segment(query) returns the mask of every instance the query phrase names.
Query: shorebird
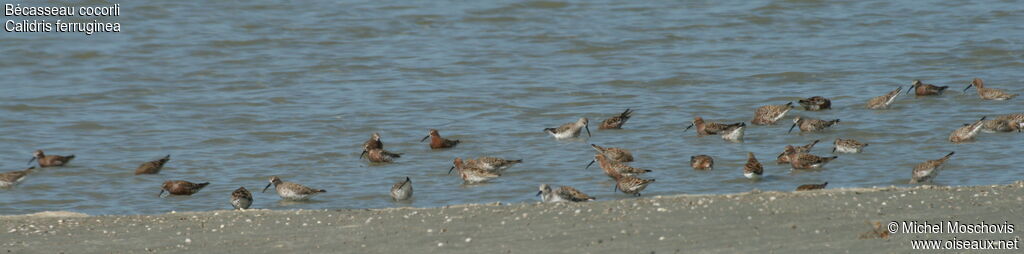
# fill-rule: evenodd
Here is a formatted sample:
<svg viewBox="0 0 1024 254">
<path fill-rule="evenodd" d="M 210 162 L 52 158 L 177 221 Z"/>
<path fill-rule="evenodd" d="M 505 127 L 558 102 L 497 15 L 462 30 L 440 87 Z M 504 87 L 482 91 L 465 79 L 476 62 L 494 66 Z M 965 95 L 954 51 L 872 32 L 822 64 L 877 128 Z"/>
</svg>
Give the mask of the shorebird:
<svg viewBox="0 0 1024 254">
<path fill-rule="evenodd" d="M 479 157 L 476 159 L 466 159 L 465 164 L 471 167 L 482 169 L 488 171 L 499 173 L 503 173 L 504 171 L 518 163 L 522 163 L 522 159 L 516 160 L 508 160 L 500 158 L 483 156 L 485 157 Z"/>
<path fill-rule="evenodd" d="M 788 133 L 790 133 L 795 127 L 799 126 L 800 131 L 802 132 L 819 131 L 832 126 L 840 121 L 840 119 L 836 119 L 828 121 L 818 119 L 802 117 L 797 116 L 793 121 L 794 123 L 790 128 Z"/>
<path fill-rule="evenodd" d="M 631 167 L 623 163 L 618 162 L 614 162 L 608 159 L 604 155 L 600 154 L 595 154 L 594 159 L 587 165 L 587 169 L 596 161 L 606 174 L 607 175 L 613 178 L 619 178 L 616 176 L 625 175 L 629 175 L 642 174 L 652 171 L 633 167 Z"/>
<path fill-rule="evenodd" d="M 763 167 L 761 163 L 757 160 L 755 156 L 752 152 L 748 152 L 748 160 L 744 167 L 744 173 L 743 171 L 744 176 L 750 179 L 760 179 L 763 174 Z"/>
<path fill-rule="evenodd" d="M 170 158 L 170 154 L 158 160 L 151 161 L 143 163 L 135 170 L 135 175 L 146 174 L 158 174 L 166 162 L 168 162 Z"/>
<path fill-rule="evenodd" d="M 296 201 L 302 201 L 307 200 L 320 193 L 326 192 L 326 190 L 320 189 L 314 189 L 300 184 L 289 182 L 283 182 L 278 176 L 272 176 L 269 181 L 268 185 L 261 192 L 265 192 L 272 184 L 275 188 L 275 190 L 280 197 L 285 200 Z"/>
<path fill-rule="evenodd" d="M 655 179 L 643 179 L 628 175 L 621 175 L 615 178 L 616 182 L 615 190 L 620 191 L 627 194 L 631 194 L 637 196 L 641 196 L 640 192 L 644 190 L 650 183 L 655 182 Z"/>
<path fill-rule="evenodd" d="M 978 94 L 982 99 L 987 100 L 1006 100 L 1011 99 L 1019 95 L 1017 94 L 1010 94 L 1000 89 L 990 88 L 985 88 L 984 85 L 983 80 L 979 78 L 975 78 L 964 90 L 964 93 L 973 86 L 977 88 Z"/>
<path fill-rule="evenodd" d="M 845 139 L 837 138 L 834 142 L 834 147 L 832 152 L 834 153 L 838 151 L 842 153 L 860 153 L 864 147 L 868 146 L 870 144 L 862 143 L 853 139 Z"/>
<path fill-rule="evenodd" d="M 616 116 L 611 117 L 603 121 L 599 127 L 599 129 L 621 129 L 621 126 L 625 124 L 631 116 L 632 112 L 628 107 L 624 112 Z"/>
<path fill-rule="evenodd" d="M 35 167 L 31 167 L 24 170 L 16 171 L 12 171 L 0 174 L 0 188 L 6 188 L 14 186 L 21 182 L 25 177 L 30 172 L 35 169 Z"/>
<path fill-rule="evenodd" d="M 243 210 L 248 209 L 251 205 L 253 201 L 252 192 L 248 191 L 244 186 L 239 188 L 232 192 L 230 202 L 234 209 Z"/>
<path fill-rule="evenodd" d="M 982 126 L 981 131 L 986 133 L 1007 132 L 1011 132 L 1016 129 L 1011 122 L 1007 120 L 995 119 L 989 120 L 984 120 Z"/>
<path fill-rule="evenodd" d="M 699 137 L 700 136 L 719 134 L 724 131 L 728 129 L 746 125 L 742 122 L 729 124 L 725 124 L 713 122 L 705 122 L 701 116 L 697 116 L 688 127 L 683 130 L 685 131 L 693 127 L 696 127 L 696 131 Z"/>
<path fill-rule="evenodd" d="M 823 184 L 807 184 L 801 185 L 796 188 L 796 191 L 805 191 L 812 190 L 823 189 L 827 186 L 828 182 L 824 182 Z"/>
<path fill-rule="evenodd" d="M 941 95 L 948 86 L 937 86 L 930 84 L 924 84 L 919 80 L 914 80 L 911 86 L 907 91 L 908 95 L 912 89 L 915 93 L 915 96 L 924 96 L 937 95 Z"/>
<path fill-rule="evenodd" d="M 631 162 L 634 160 L 631 152 L 625 149 L 612 147 L 602 147 L 595 144 L 591 144 L 592 148 L 596 150 L 598 153 L 602 154 L 612 161 L 619 162 Z"/>
<path fill-rule="evenodd" d="M 973 139 L 981 129 L 985 119 L 983 116 L 981 119 L 972 124 L 966 125 L 962 127 L 957 129 L 950 134 L 948 140 L 953 143 L 961 143 L 969 141 Z"/>
<path fill-rule="evenodd" d="M 581 132 L 584 128 L 587 132 L 589 138 L 591 135 L 588 125 L 588 119 L 584 117 L 579 119 L 578 121 L 564 124 L 556 128 L 545 128 L 544 131 L 558 139 L 574 138 L 579 136 Z"/>
<path fill-rule="evenodd" d="M 912 172 L 912 179 L 910 180 L 910 184 L 920 183 L 925 182 L 930 182 L 937 176 L 943 165 L 951 156 L 955 154 L 955 151 L 951 152 L 942 158 L 935 160 L 929 160 L 919 164 L 915 166 Z"/>
<path fill-rule="evenodd" d="M 723 140 L 734 142 L 742 142 L 745 134 L 745 129 L 746 125 L 743 121 L 737 126 L 733 126 L 722 131 L 720 135 Z"/>
<path fill-rule="evenodd" d="M 820 142 L 820 140 L 815 140 L 803 146 L 794 146 L 794 151 L 800 153 L 808 153 L 816 144 Z M 789 155 L 790 155 L 787 151 L 783 151 L 777 158 L 777 161 L 775 161 L 779 164 L 788 164 L 789 162 Z"/>
<path fill-rule="evenodd" d="M 175 180 L 171 181 L 166 181 L 162 184 L 160 193 L 158 195 L 159 198 L 165 191 L 172 195 L 191 195 L 199 191 L 203 188 L 210 184 L 209 182 L 199 183 L 194 183 L 186 181 L 180 180 Z"/>
<path fill-rule="evenodd" d="M 714 162 L 712 157 L 708 155 L 702 155 L 692 156 L 690 162 L 691 167 L 695 170 L 713 170 Z"/>
<path fill-rule="evenodd" d="M 872 109 L 887 109 L 890 105 L 900 93 L 903 87 L 897 87 L 895 90 L 891 91 L 885 95 L 875 97 L 871 99 L 867 102 L 867 108 Z"/>
<path fill-rule="evenodd" d="M 411 180 L 409 177 L 406 177 L 405 180 L 394 184 L 391 188 L 390 193 L 394 201 L 402 201 L 407 200 L 412 197 L 413 193 L 413 188 Z"/>
<path fill-rule="evenodd" d="M 537 196 L 541 197 L 543 202 L 547 203 L 562 202 L 583 202 L 593 200 L 597 199 L 596 198 L 589 196 L 574 188 L 567 186 L 562 186 L 557 189 L 553 189 L 547 184 L 541 184 Z"/>
<path fill-rule="evenodd" d="M 454 147 L 461 142 L 458 140 L 452 140 L 446 139 L 441 137 L 436 129 L 430 129 L 428 136 L 424 137 L 420 142 L 422 142 L 428 138 L 432 139 L 429 145 L 430 149 L 437 149 L 450 148 Z"/>
<path fill-rule="evenodd" d="M 831 103 L 830 99 L 820 96 L 814 96 L 806 99 L 802 99 L 797 102 L 802 105 L 805 110 L 812 111 L 816 111 L 828 109 L 831 109 Z"/>
<path fill-rule="evenodd" d="M 501 176 L 501 173 L 490 171 L 480 168 L 464 164 L 462 159 L 457 157 L 453 162 L 454 166 L 449 170 L 449 176 L 454 170 L 458 170 L 459 175 L 463 179 L 466 184 L 471 184 L 485 182 L 490 180 Z"/>
<path fill-rule="evenodd" d="M 807 153 L 802 153 L 796 152 L 794 147 L 787 144 L 786 151 L 789 155 L 789 160 L 791 165 L 793 169 L 812 169 L 821 168 L 822 166 L 835 159 L 839 156 L 826 157 L 822 157 L 814 155 Z"/>
<path fill-rule="evenodd" d="M 71 160 L 75 158 L 75 155 L 62 156 L 56 155 L 45 155 L 42 150 L 37 150 L 33 153 L 33 157 L 28 162 L 30 165 L 33 161 L 37 161 L 40 167 L 44 167 L 63 166 L 70 162 Z"/>
<path fill-rule="evenodd" d="M 791 102 L 783 105 L 770 105 L 762 106 L 756 109 L 754 118 L 751 122 L 756 125 L 771 125 L 773 124 L 785 116 L 793 107 Z"/>
<path fill-rule="evenodd" d="M 372 149 L 366 152 L 366 157 L 370 162 L 381 163 L 390 163 L 395 158 L 400 158 L 402 154 L 398 153 L 394 153 L 387 151 L 383 149 Z"/>
<path fill-rule="evenodd" d="M 363 143 L 362 150 L 360 157 L 361 158 L 367 154 L 370 150 L 379 149 L 383 149 L 383 144 L 381 141 L 381 137 L 379 133 L 375 132 L 374 132 L 368 140 Z"/>
<path fill-rule="evenodd" d="M 1007 126 L 1012 130 L 1017 130 L 1015 131 L 1021 132 L 1024 127 L 1024 113 L 1016 113 L 1004 115 L 997 117 L 997 120 L 1002 120 L 1007 122 Z"/>
</svg>

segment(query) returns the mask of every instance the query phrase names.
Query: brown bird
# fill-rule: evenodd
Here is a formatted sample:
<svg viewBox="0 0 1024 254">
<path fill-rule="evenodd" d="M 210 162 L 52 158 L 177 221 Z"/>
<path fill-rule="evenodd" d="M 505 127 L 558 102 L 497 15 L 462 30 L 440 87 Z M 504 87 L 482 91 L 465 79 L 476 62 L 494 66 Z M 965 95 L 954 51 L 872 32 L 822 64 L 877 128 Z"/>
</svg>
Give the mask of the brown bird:
<svg viewBox="0 0 1024 254">
<path fill-rule="evenodd" d="M 744 176 L 750 179 L 760 179 L 763 174 L 763 167 L 761 163 L 757 160 L 755 156 L 752 152 L 748 152 L 748 160 L 744 167 Z"/>
<path fill-rule="evenodd" d="M 837 138 L 834 142 L 834 147 L 832 152 L 834 153 L 838 151 L 842 153 L 860 153 L 864 147 L 868 146 L 870 144 L 862 143 L 853 139 L 843 139 Z"/>
<path fill-rule="evenodd" d="M 387 151 L 383 149 L 373 149 L 366 152 L 367 156 L 366 157 L 370 162 L 381 163 L 388 163 L 392 162 L 394 158 L 400 158 L 402 154 L 398 153 L 394 153 Z"/>
<path fill-rule="evenodd" d="M 591 135 L 588 125 L 589 119 L 584 117 L 575 122 L 566 123 L 558 127 L 554 128 L 545 128 L 544 131 L 552 136 L 556 139 L 560 139 L 575 138 L 581 134 L 581 130 L 586 130 L 589 138 Z"/>
<path fill-rule="evenodd" d="M 1017 94 L 1010 94 L 1002 90 L 993 88 L 985 88 L 984 85 L 983 80 L 979 78 L 975 78 L 964 90 L 964 93 L 973 86 L 977 88 L 978 94 L 982 99 L 987 100 L 1006 100 L 1011 99 L 1019 95 Z"/>
<path fill-rule="evenodd" d="M 820 96 L 814 96 L 806 99 L 802 99 L 797 102 L 802 105 L 805 110 L 812 111 L 816 111 L 828 109 L 831 109 L 831 101 L 827 98 Z"/>
<path fill-rule="evenodd" d="M 890 105 L 900 93 L 903 87 L 897 87 L 895 90 L 891 91 L 885 95 L 875 97 L 869 100 L 867 104 L 867 108 L 872 109 L 884 109 L 889 107 Z"/>
<path fill-rule="evenodd" d="M 413 193 L 413 188 L 411 180 L 409 177 L 406 177 L 405 180 L 394 184 L 391 189 L 390 193 L 394 201 L 400 201 L 407 200 L 412 197 Z"/>
<path fill-rule="evenodd" d="M 944 164 L 955 152 L 951 152 L 942 158 L 935 160 L 929 160 L 919 164 L 915 166 L 912 172 L 912 178 L 910 184 L 920 183 L 925 182 L 931 182 L 938 174 Z"/>
<path fill-rule="evenodd" d="M 713 122 L 705 122 L 701 116 L 697 116 L 688 127 L 683 130 L 685 131 L 695 126 L 698 136 L 712 135 L 719 134 L 727 130 L 739 127 L 745 126 L 745 123 L 742 122 L 729 124 L 725 124 Z"/>
<path fill-rule="evenodd" d="M 485 182 L 490 180 L 501 176 L 501 173 L 493 171 L 490 171 L 480 168 L 465 164 L 462 159 L 457 157 L 453 162 L 454 166 L 449 170 L 449 176 L 454 170 L 458 170 L 459 175 L 463 179 L 465 184 L 471 184 Z"/>
<path fill-rule="evenodd" d="M 624 112 L 616 116 L 611 117 L 603 121 L 599 127 L 599 129 L 621 129 L 622 125 L 623 125 L 628 121 L 631 116 L 632 112 L 628 107 Z"/>
<path fill-rule="evenodd" d="M 584 202 L 597 199 L 569 186 L 562 186 L 557 189 L 553 189 L 547 184 L 541 184 L 537 196 L 541 197 L 543 202 L 547 203 L 562 202 Z"/>
<path fill-rule="evenodd" d="M 827 186 L 828 182 L 824 182 L 823 184 L 809 184 L 801 185 L 796 188 L 796 191 L 805 191 L 812 190 L 823 189 Z"/>
<path fill-rule="evenodd" d="M 795 146 L 794 149 L 795 152 L 804 153 L 808 153 L 816 144 L 820 142 L 820 140 L 814 140 L 814 141 L 810 143 L 803 146 Z M 784 151 L 777 157 L 777 161 L 775 161 L 779 164 L 788 164 L 789 162 L 789 156 L 790 154 L 785 151 Z"/>
<path fill-rule="evenodd" d="M 756 109 L 754 118 L 751 122 L 756 125 L 769 125 L 773 124 L 784 117 L 793 107 L 791 101 L 786 104 L 782 105 L 770 105 L 762 106 Z"/>
<path fill-rule="evenodd" d="M 997 120 L 1006 121 L 1007 124 L 1011 131 L 1015 130 L 1018 132 L 1022 132 L 1024 129 L 1024 113 L 1016 113 L 1004 115 L 997 117 Z"/>
<path fill-rule="evenodd" d="M 436 129 L 430 129 L 428 136 L 424 137 L 420 142 L 422 142 L 428 138 L 432 139 L 429 145 L 431 149 L 437 149 L 450 148 L 454 147 L 461 142 L 458 140 L 452 140 L 446 139 L 441 137 Z"/>
<path fill-rule="evenodd" d="M 953 143 L 961 143 L 969 141 L 974 139 L 974 138 L 981 129 L 983 124 L 986 117 L 982 117 L 981 119 L 972 124 L 966 125 L 957 129 L 953 132 L 949 136 L 948 140 Z"/>
<path fill-rule="evenodd" d="M 272 176 L 269 181 L 268 185 L 261 191 L 264 192 L 272 185 L 274 186 L 277 193 L 282 200 L 297 201 L 304 201 L 309 199 L 318 194 L 327 192 L 326 190 L 307 187 L 307 186 L 291 182 L 284 182 L 277 176 Z"/>
<path fill-rule="evenodd" d="M 631 162 L 634 160 L 631 152 L 625 149 L 612 147 L 602 147 L 595 144 L 591 144 L 592 148 L 593 148 L 599 153 L 605 155 L 609 159 L 616 162 Z"/>
<path fill-rule="evenodd" d="M 180 180 L 175 180 L 171 181 L 166 181 L 162 184 L 161 191 L 158 195 L 160 198 L 165 191 L 172 195 L 191 195 L 199 191 L 203 188 L 210 184 L 209 182 L 199 183 L 194 183 L 186 181 Z"/>
<path fill-rule="evenodd" d="M 794 147 L 787 145 L 786 151 L 789 155 L 789 160 L 791 165 L 793 169 L 814 169 L 819 168 L 823 166 L 834 159 L 838 158 L 838 156 L 826 157 L 822 157 L 814 155 L 807 153 L 800 153 L 796 152 Z"/>
<path fill-rule="evenodd" d="M 65 165 L 75 158 L 75 155 L 62 156 L 56 155 L 45 155 L 42 150 L 36 150 L 33 155 L 33 157 L 28 162 L 29 165 L 34 161 L 38 161 L 38 166 L 43 167 L 64 166 Z"/>
<path fill-rule="evenodd" d="M 652 171 L 633 167 L 631 167 L 623 163 L 611 161 L 601 154 L 595 154 L 594 159 L 587 165 L 587 169 L 596 161 L 606 174 L 610 177 L 614 178 L 618 178 L 622 175 L 627 175 L 642 174 Z"/>
<path fill-rule="evenodd" d="M 494 157 L 483 156 L 475 159 L 466 159 L 465 163 L 468 167 L 472 167 L 481 169 L 492 172 L 502 173 L 509 168 L 524 161 L 520 159 L 516 160 L 510 160 Z"/>
<path fill-rule="evenodd" d="M 379 149 L 383 149 L 383 145 L 381 141 L 381 137 L 379 133 L 375 132 L 371 136 L 367 141 L 365 141 L 362 147 L 362 152 L 360 156 L 360 158 L 361 158 L 367 154 L 370 150 Z"/>
<path fill-rule="evenodd" d="M 948 86 L 937 86 L 930 84 L 924 84 L 919 80 L 914 80 L 911 87 L 907 90 L 908 95 L 912 89 L 915 93 L 915 96 L 922 96 L 941 95 Z"/>
<path fill-rule="evenodd" d="M 16 171 L 12 171 L 0 174 L 0 188 L 6 188 L 14 186 L 21 182 L 25 177 L 30 172 L 35 169 L 35 167 L 31 167 L 24 170 Z"/>
<path fill-rule="evenodd" d="M 616 182 L 615 191 L 621 191 L 627 194 L 631 194 L 636 196 L 640 196 L 642 194 L 640 192 L 644 190 L 650 183 L 655 182 L 655 179 L 643 179 L 628 175 L 620 175 L 619 177 L 615 178 Z"/>
<path fill-rule="evenodd" d="M 1007 132 L 1011 132 L 1016 129 L 1011 122 L 1007 120 L 995 119 L 989 120 L 984 120 L 982 126 L 981 131 L 986 133 Z"/>
<path fill-rule="evenodd" d="M 161 170 L 165 163 L 169 161 L 170 156 L 169 154 L 162 158 L 157 160 L 146 162 L 140 165 L 135 171 L 135 175 L 146 174 L 158 174 L 160 170 Z"/>
<path fill-rule="evenodd" d="M 702 155 L 692 156 L 690 161 L 691 167 L 695 170 L 713 170 L 714 162 L 712 157 L 708 155 Z"/>
<path fill-rule="evenodd" d="M 789 130 L 789 134 L 795 127 L 799 126 L 800 131 L 802 132 L 819 131 L 832 126 L 840 121 L 840 119 L 836 119 L 828 121 L 818 119 L 801 117 L 796 117 L 793 121 L 794 123 Z"/>
<path fill-rule="evenodd" d="M 251 193 L 245 187 L 241 187 L 232 192 L 231 197 L 230 203 L 235 209 L 242 210 L 248 209 L 251 205 L 253 201 L 253 197 Z"/>
</svg>

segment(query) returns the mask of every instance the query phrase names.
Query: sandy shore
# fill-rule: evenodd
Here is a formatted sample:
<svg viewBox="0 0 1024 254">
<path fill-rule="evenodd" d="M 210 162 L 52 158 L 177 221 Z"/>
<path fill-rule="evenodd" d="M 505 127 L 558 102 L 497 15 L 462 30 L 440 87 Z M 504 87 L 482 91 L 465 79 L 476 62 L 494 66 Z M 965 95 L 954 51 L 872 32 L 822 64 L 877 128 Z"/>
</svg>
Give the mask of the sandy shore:
<svg viewBox="0 0 1024 254">
<path fill-rule="evenodd" d="M 889 221 L 958 221 L 962 223 L 1005 223 L 1024 227 L 1024 181 L 1005 186 L 836 189 L 806 192 L 755 192 L 727 195 L 679 195 L 574 204 L 496 204 L 455 206 L 439 208 L 403 208 L 366 210 L 218 211 L 137 216 L 88 216 L 65 213 L 38 214 L 0 217 L 0 251 L 16 253 L 166 252 L 241 253 L 263 252 L 364 253 L 430 252 L 457 253 L 616 253 L 769 252 L 912 252 L 911 239 L 1021 239 L 1024 228 L 1005 234 L 909 234 L 898 232 L 885 239 L 877 238 L 862 239 L 862 234 L 873 230 L 867 222 L 880 221 L 884 227 Z"/>
</svg>

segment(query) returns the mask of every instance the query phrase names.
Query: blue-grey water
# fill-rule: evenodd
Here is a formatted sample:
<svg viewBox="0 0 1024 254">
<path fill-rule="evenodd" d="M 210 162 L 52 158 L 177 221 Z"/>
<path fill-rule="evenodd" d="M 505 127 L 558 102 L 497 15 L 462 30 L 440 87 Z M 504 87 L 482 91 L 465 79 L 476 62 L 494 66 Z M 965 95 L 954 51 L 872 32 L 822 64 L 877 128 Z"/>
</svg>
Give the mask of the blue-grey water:
<svg viewBox="0 0 1024 254">
<path fill-rule="evenodd" d="M 0 215 L 65 210 L 95 214 L 137 214 L 228 209 L 230 192 L 242 185 L 255 193 L 254 208 L 285 209 L 424 207 L 486 202 L 534 202 L 538 184 L 570 185 L 602 200 L 632 198 L 613 191 L 613 181 L 596 168 L 584 169 L 593 154 L 590 143 L 631 149 L 637 160 L 631 165 L 655 171 L 644 176 L 657 179 L 643 195 L 733 193 L 754 190 L 791 190 L 798 185 L 828 181 L 831 188 L 907 185 L 913 165 L 957 151 L 934 185 L 1002 185 L 1022 178 L 1023 133 L 981 134 L 974 143 L 952 144 L 945 139 L 955 128 L 979 118 L 1024 111 L 1022 100 L 983 101 L 972 91 L 960 93 L 973 77 L 982 77 L 987 86 L 1024 94 L 1024 5 L 1017 1 L 754 1 L 721 3 L 713 1 L 308 1 L 284 4 L 277 1 L 85 1 L 80 5 L 99 6 L 121 4 L 121 16 L 100 19 L 123 24 L 121 33 L 0 33 L 0 171 L 21 170 L 36 148 L 51 154 L 78 156 L 66 167 L 40 169 L 15 188 L 0 190 Z M 776 126 L 750 126 L 745 143 L 735 144 L 682 131 L 694 116 L 725 122 L 750 121 L 757 106 L 784 103 L 816 95 L 831 97 L 834 109 L 815 113 L 796 109 Z M 842 155 L 823 170 L 794 172 L 772 162 L 785 145 L 824 140 L 811 153 L 829 156 L 836 137 L 854 138 L 871 144 L 862 154 Z M 486 155 L 525 160 L 491 183 L 468 186 L 447 173 L 453 159 Z M 916 80 L 952 87 L 944 96 L 923 98 L 901 95 L 889 110 L 867 110 L 865 101 Z M 271 191 L 259 193 L 271 175 L 328 191 L 309 202 L 284 203 Z M 381 132 L 386 149 L 404 154 L 393 164 L 371 165 L 359 158 L 361 144 L 374 132 Z M 583 117 L 591 118 L 592 137 L 558 142 L 541 130 Z M 842 118 L 840 125 L 818 134 L 786 134 L 792 117 Z M 213 183 L 193 196 L 157 197 L 161 182 L 174 179 Z M 454 149 L 434 151 L 418 141 L 432 128 L 463 143 Z M 387 194 L 391 184 L 411 176 L 416 193 L 412 202 L 394 203 Z M 598 131 L 596 123 L 629 107 L 637 111 L 623 130 Z M 743 178 L 741 172 L 749 150 L 764 163 L 767 178 L 755 183 Z M 132 175 L 139 164 L 169 154 L 173 157 L 159 175 Z M 699 173 L 688 166 L 690 155 L 712 154 L 717 169 Z"/>
</svg>

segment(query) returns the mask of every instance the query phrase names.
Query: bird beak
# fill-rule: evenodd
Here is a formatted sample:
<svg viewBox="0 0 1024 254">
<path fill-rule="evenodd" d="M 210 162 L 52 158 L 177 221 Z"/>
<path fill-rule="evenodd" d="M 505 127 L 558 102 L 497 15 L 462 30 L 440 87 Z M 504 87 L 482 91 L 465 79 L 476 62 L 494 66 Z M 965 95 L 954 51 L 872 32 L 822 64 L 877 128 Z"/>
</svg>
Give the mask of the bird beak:
<svg viewBox="0 0 1024 254">
<path fill-rule="evenodd" d="M 268 184 L 262 191 L 264 194 L 266 190 L 272 185 L 273 185 L 273 182 L 269 183 Z"/>
<path fill-rule="evenodd" d="M 452 171 L 453 172 L 455 168 L 455 166 L 452 166 L 449 171 L 448 174 L 449 175 L 451 175 Z"/>
<path fill-rule="evenodd" d="M 793 129 L 797 126 L 797 123 L 794 123 L 791 127 L 787 133 L 791 133 Z"/>
<path fill-rule="evenodd" d="M 27 165 L 29 165 L 38 158 L 34 157 L 33 157 L 28 161 Z"/>
<path fill-rule="evenodd" d="M 973 83 L 970 84 L 962 91 L 965 92 L 974 85 L 973 84 Z"/>
<path fill-rule="evenodd" d="M 422 142 L 426 140 L 426 139 L 430 137 L 429 135 L 427 136 L 426 136 L 423 138 L 422 138 L 420 142 Z"/>
<path fill-rule="evenodd" d="M 363 150 L 359 158 L 361 159 L 369 152 L 367 151 L 364 150 L 364 152 Z"/>
<path fill-rule="evenodd" d="M 534 196 L 539 196 L 544 192 L 542 191 L 538 191 L 538 193 Z"/>
<path fill-rule="evenodd" d="M 165 192 L 164 191 L 162 188 L 159 194 L 158 193 L 158 198 L 161 197 L 163 196 L 161 195 Z"/>
<path fill-rule="evenodd" d="M 693 127 L 694 127 L 694 125 L 692 122 L 691 125 L 690 125 L 684 129 L 684 132 L 688 130 Z"/>
<path fill-rule="evenodd" d="M 591 133 L 589 129 L 588 125 L 585 125 L 584 127 L 586 130 L 588 134 L 588 137 L 592 137 Z"/>
<path fill-rule="evenodd" d="M 585 169 L 589 169 L 589 168 L 595 161 L 596 160 L 592 160 L 587 166 Z"/>
<path fill-rule="evenodd" d="M 837 149 L 837 148 L 834 147 L 832 151 L 832 153 L 835 153 Z"/>
<path fill-rule="evenodd" d="M 913 89 L 913 85 L 911 85 L 910 88 L 908 88 L 907 92 L 904 94 L 909 94 L 909 92 Z"/>
</svg>

